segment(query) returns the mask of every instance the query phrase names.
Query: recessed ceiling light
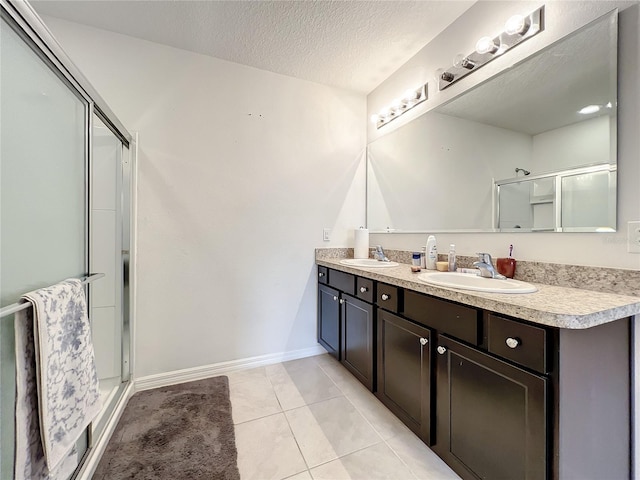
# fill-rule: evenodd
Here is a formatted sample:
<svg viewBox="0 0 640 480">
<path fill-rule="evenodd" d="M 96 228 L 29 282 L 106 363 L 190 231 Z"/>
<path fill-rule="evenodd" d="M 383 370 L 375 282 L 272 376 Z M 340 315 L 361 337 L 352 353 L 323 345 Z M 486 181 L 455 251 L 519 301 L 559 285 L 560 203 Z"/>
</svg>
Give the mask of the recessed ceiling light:
<svg viewBox="0 0 640 480">
<path fill-rule="evenodd" d="M 601 107 L 598 105 L 588 105 L 579 110 L 578 113 L 583 114 L 590 114 L 595 113 L 599 111 Z"/>
</svg>

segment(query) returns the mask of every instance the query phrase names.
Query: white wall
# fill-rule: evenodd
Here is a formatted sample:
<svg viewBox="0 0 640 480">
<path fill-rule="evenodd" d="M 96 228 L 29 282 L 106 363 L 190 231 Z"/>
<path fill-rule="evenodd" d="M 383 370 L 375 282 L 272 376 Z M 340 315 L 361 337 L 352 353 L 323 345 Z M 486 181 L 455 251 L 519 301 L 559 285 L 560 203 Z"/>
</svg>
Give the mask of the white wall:
<svg viewBox="0 0 640 480">
<path fill-rule="evenodd" d="M 454 54 L 472 52 L 476 41 L 481 36 L 502 31 L 505 19 L 516 13 L 526 13 L 540 6 L 543 2 L 478 2 L 376 89 L 367 97 L 368 113 L 376 113 L 407 89 L 430 81 L 430 98 L 384 128 L 377 130 L 371 123 L 368 127 L 368 142 L 372 141 L 453 97 L 613 9 L 620 7 L 618 100 L 618 232 L 610 234 L 526 233 L 438 234 L 437 238 L 441 249 L 450 243 L 456 243 L 458 253 L 471 255 L 480 250 L 504 256 L 510 243 L 515 245 L 514 255 L 520 259 L 586 265 L 639 269 L 640 255 L 627 253 L 627 221 L 640 220 L 640 162 L 638 156 L 640 149 L 640 138 L 638 132 L 640 105 L 637 82 L 640 71 L 638 63 L 639 39 L 638 5 L 634 2 L 591 2 L 553 1 L 545 3 L 545 30 L 443 92 L 437 92 L 432 73 L 439 67 L 449 65 Z M 393 248 L 416 250 L 426 242 L 426 234 L 379 234 L 372 236 L 371 243 Z"/>
<path fill-rule="evenodd" d="M 602 115 L 594 118 L 532 136 L 533 144 L 531 170 L 533 174 L 552 172 L 588 165 L 609 163 L 611 145 L 610 138 L 610 116 Z"/>
<path fill-rule="evenodd" d="M 316 280 L 313 248 L 322 244 L 322 227 L 333 228 L 333 239 L 327 246 L 347 244 L 349 230 L 364 222 L 364 160 L 366 104 L 364 96 L 47 17 L 46 23 L 78 66 L 130 131 L 139 131 L 136 366 L 136 377 L 219 362 L 316 346 Z"/>
<path fill-rule="evenodd" d="M 379 232 L 389 227 L 405 231 L 422 231 L 427 224 L 435 230 L 457 229 L 474 230 L 492 229 L 493 225 L 493 180 L 513 177 L 513 159 L 517 158 L 519 167 L 530 168 L 532 145 L 532 137 L 526 134 L 435 112 L 431 112 L 381 138 L 369 144 L 368 199 L 368 229 Z M 455 188 L 464 183 L 465 188 Z"/>
</svg>

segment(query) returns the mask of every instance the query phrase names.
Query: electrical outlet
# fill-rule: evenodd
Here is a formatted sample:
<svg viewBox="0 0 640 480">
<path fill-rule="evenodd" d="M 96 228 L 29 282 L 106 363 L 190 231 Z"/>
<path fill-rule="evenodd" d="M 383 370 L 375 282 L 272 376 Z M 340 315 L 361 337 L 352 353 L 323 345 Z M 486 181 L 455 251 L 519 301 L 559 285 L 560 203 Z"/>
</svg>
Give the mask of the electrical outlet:
<svg viewBox="0 0 640 480">
<path fill-rule="evenodd" d="M 323 231 L 323 241 L 327 242 L 330 241 L 330 237 L 331 231 L 329 228 L 324 228 Z"/>
<path fill-rule="evenodd" d="M 640 221 L 628 221 L 628 253 L 640 253 Z"/>
</svg>

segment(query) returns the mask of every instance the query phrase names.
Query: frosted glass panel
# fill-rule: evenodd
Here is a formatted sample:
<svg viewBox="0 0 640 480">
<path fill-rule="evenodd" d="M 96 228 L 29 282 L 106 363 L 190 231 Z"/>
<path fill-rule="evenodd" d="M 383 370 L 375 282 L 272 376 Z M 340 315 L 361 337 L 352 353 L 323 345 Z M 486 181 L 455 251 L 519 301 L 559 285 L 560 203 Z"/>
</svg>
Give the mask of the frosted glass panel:
<svg viewBox="0 0 640 480">
<path fill-rule="evenodd" d="M 90 285 L 90 290 L 92 305 L 92 329 L 97 368 L 104 413 L 93 425 L 93 432 L 97 437 L 102 433 L 105 423 L 118 398 L 116 394 L 122 385 L 122 288 L 123 284 L 122 261 L 122 213 L 122 162 L 123 146 L 121 142 L 103 122 L 98 116 L 94 115 L 93 121 L 92 142 L 93 154 L 91 167 L 91 194 L 92 198 L 90 263 L 92 271 L 104 273 L 104 278 Z"/>
<path fill-rule="evenodd" d="M 532 226 L 532 218 L 530 200 L 530 186 L 527 181 L 520 183 L 510 184 L 500 186 L 499 195 L 499 221 L 498 228 L 503 229 L 525 229 L 530 230 Z"/>
<path fill-rule="evenodd" d="M 616 192 L 616 172 L 603 171 L 569 176 L 562 178 L 562 226 L 570 229 L 575 228 L 596 227 L 602 229 L 615 229 L 615 221 L 612 221 L 612 212 L 615 212 Z"/>
<path fill-rule="evenodd" d="M 22 293 L 85 273 L 86 190 L 85 181 L 85 126 L 87 107 L 68 87 L 3 20 L 0 30 L 0 191 L 0 300 L 3 306 L 16 302 Z M 0 319 L 1 392 L 0 407 L 0 435 L 2 439 L 0 462 L 0 478 L 12 478 L 15 371 L 13 336 L 13 315 Z"/>
</svg>

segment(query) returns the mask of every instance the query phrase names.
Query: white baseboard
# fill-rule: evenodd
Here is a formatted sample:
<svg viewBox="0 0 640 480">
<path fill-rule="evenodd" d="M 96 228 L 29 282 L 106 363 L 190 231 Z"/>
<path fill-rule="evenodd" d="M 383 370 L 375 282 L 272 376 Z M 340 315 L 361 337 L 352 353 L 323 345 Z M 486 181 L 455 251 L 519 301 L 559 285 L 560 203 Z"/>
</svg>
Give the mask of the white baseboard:
<svg viewBox="0 0 640 480">
<path fill-rule="evenodd" d="M 259 356 L 207 365 L 146 376 L 136 379 L 134 383 L 136 392 L 165 386 L 203 379 L 234 371 L 242 370 L 292 360 L 313 356 L 326 353 L 326 351 L 322 346 L 318 345 L 317 346 L 305 349 Z"/>
<path fill-rule="evenodd" d="M 131 382 L 126 388 L 124 393 L 118 402 L 105 426 L 103 433 L 90 451 L 88 456 L 83 465 L 76 478 L 79 480 L 90 480 L 93 476 L 100 460 L 115 429 L 130 398 L 134 392 L 134 386 Z"/>
</svg>

